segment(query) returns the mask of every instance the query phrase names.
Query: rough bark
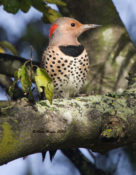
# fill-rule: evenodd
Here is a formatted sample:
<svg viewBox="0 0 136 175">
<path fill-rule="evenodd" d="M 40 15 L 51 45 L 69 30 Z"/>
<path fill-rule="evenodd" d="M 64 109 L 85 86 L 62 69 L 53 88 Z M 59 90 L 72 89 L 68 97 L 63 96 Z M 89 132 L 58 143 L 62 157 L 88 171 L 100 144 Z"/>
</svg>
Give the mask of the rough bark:
<svg viewBox="0 0 136 175">
<path fill-rule="evenodd" d="M 83 147 L 91 149 L 94 151 L 104 153 L 111 149 L 122 146 L 127 145 L 131 143 L 135 143 L 136 135 L 136 119 L 135 121 L 136 113 L 136 87 L 135 78 L 130 78 L 129 88 L 122 94 L 112 94 L 92 96 L 75 98 L 76 99 L 54 99 L 52 106 L 46 101 L 40 101 L 34 105 L 28 103 L 26 99 L 23 99 L 17 102 L 0 102 L 0 163 L 1 165 L 17 158 L 30 154 L 47 150 L 62 149 L 74 148 Z"/>
</svg>

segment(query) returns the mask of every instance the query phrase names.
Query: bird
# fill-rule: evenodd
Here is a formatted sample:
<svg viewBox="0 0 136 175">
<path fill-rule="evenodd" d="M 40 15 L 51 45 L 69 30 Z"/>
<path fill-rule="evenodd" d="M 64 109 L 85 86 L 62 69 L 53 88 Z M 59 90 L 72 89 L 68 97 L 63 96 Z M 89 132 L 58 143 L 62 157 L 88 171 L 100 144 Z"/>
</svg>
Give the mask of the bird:
<svg viewBox="0 0 136 175">
<path fill-rule="evenodd" d="M 54 98 L 66 98 L 73 97 L 79 93 L 86 80 L 89 68 L 89 60 L 87 52 L 83 45 L 78 41 L 78 37 L 84 32 L 88 30 L 94 28 L 99 27 L 102 25 L 92 24 L 83 24 L 77 20 L 72 18 L 66 17 L 61 17 L 54 21 L 50 28 L 49 33 L 49 44 L 42 56 L 42 60 L 41 64 L 42 66 L 52 79 L 54 86 Z M 50 159 L 52 160 L 56 152 L 56 150 L 49 150 L 50 154 Z M 44 162 L 45 157 L 46 151 L 42 153 L 42 159 Z"/>
<path fill-rule="evenodd" d="M 56 20 L 53 23 L 50 28 L 49 33 L 49 44 L 42 56 L 42 66 L 52 79 L 54 87 L 54 98 L 66 98 L 73 97 L 79 94 L 80 91 L 86 80 L 89 68 L 89 60 L 87 52 L 83 45 L 78 41 L 78 37 L 84 32 L 90 29 L 95 28 L 100 26 L 101 25 L 93 24 L 83 24 L 77 20 L 69 17 L 61 17 Z"/>
</svg>

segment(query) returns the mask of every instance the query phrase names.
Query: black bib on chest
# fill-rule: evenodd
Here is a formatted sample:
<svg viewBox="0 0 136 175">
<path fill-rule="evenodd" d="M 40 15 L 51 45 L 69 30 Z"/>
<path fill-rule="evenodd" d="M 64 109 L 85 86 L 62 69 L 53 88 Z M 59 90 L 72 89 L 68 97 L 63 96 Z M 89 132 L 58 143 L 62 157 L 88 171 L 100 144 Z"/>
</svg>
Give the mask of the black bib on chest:
<svg viewBox="0 0 136 175">
<path fill-rule="evenodd" d="M 62 52 L 66 55 L 70 56 L 75 57 L 79 56 L 84 50 L 84 47 L 81 45 L 76 46 L 74 45 L 70 45 L 66 46 L 59 46 L 59 48 L 61 51 Z"/>
</svg>

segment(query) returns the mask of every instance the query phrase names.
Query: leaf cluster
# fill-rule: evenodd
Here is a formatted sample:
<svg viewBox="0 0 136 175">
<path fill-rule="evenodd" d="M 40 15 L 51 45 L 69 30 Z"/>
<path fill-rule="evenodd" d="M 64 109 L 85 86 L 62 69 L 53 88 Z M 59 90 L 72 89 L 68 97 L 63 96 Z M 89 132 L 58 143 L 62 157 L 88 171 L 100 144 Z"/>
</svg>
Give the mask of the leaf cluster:
<svg viewBox="0 0 136 175">
<path fill-rule="evenodd" d="M 60 13 L 48 6 L 48 3 L 55 4 L 59 6 L 63 6 L 67 5 L 61 0 L 0 0 L 0 5 L 3 5 L 4 6 L 4 10 L 10 13 L 16 14 L 16 13 L 20 10 L 26 13 L 27 12 L 29 11 L 30 7 L 34 7 L 35 8 L 39 11 L 43 13 L 43 20 L 47 22 L 52 22 L 57 18 L 61 16 Z"/>
<path fill-rule="evenodd" d="M 32 67 L 28 67 L 27 64 L 29 61 L 26 61 L 18 70 L 14 72 L 14 80 L 12 84 L 9 88 L 9 94 L 11 98 L 13 98 L 15 87 L 17 83 L 18 79 L 20 82 L 25 95 L 27 95 L 32 99 L 34 99 L 32 91 L 32 78 L 33 80 L 33 82 L 36 84 L 39 94 L 44 93 L 45 96 L 48 101 L 52 104 L 53 92 L 53 85 L 52 80 L 49 76 L 45 70 L 39 67 L 34 65 L 35 66 Z M 36 67 L 36 70 L 33 70 L 33 67 L 34 67 Z M 33 75 L 33 78 L 32 77 L 31 75 Z"/>
</svg>

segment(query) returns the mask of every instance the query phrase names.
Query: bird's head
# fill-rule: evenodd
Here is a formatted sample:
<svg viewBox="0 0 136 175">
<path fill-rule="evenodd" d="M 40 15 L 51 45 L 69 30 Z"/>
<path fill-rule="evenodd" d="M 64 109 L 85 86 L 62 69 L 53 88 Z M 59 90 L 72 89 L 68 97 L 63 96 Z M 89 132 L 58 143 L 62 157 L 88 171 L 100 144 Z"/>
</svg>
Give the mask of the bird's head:
<svg viewBox="0 0 136 175">
<path fill-rule="evenodd" d="M 77 39 L 84 31 L 90 30 L 89 29 L 98 27 L 101 25 L 91 24 L 83 24 L 76 20 L 72 18 L 64 17 L 62 17 L 58 19 L 51 25 L 49 33 L 50 45 L 79 45 L 79 41 L 78 43 Z"/>
</svg>

